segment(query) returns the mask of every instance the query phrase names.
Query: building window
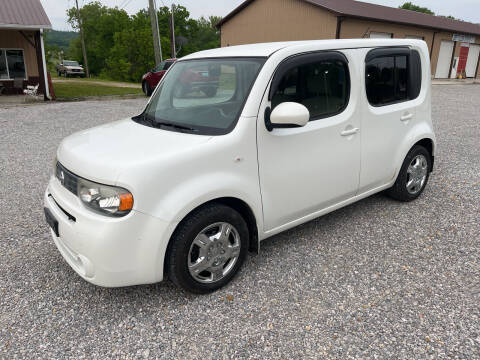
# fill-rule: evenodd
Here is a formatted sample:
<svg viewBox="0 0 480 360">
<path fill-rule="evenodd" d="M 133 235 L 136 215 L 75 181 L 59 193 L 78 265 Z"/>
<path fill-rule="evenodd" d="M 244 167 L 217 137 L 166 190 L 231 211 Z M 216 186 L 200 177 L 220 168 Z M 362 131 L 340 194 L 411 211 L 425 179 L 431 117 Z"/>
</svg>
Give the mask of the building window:
<svg viewBox="0 0 480 360">
<path fill-rule="evenodd" d="M 405 38 L 408 39 L 424 40 L 424 37 L 415 35 L 406 35 Z"/>
<path fill-rule="evenodd" d="M 347 63 L 342 60 L 324 60 L 293 67 L 285 73 L 272 97 L 272 109 L 281 103 L 286 102 L 295 102 L 303 104 L 310 111 L 310 120 L 316 120 L 340 113 L 346 106 L 349 100 L 350 82 Z"/>
<path fill-rule="evenodd" d="M 26 79 L 26 72 L 25 67 L 24 54 L 23 50 L 19 49 L 0 49 L 0 79 L 5 80 L 12 80 L 18 78 Z"/>
<path fill-rule="evenodd" d="M 375 39 L 388 39 L 393 38 L 393 34 L 392 33 L 374 32 L 370 32 L 370 38 Z"/>
</svg>

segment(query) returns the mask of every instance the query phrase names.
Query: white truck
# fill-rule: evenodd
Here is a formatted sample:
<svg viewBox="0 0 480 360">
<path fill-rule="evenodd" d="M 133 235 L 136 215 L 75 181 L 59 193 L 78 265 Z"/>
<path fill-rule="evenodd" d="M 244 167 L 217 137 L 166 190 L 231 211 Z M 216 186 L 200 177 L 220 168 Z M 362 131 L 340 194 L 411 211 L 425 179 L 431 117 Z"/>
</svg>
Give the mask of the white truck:
<svg viewBox="0 0 480 360">
<path fill-rule="evenodd" d="M 63 60 L 61 63 L 56 66 L 56 71 L 57 69 L 58 76 L 70 77 L 71 76 L 85 77 L 86 75 L 82 65 L 81 65 L 76 61 L 67 60 Z"/>
</svg>

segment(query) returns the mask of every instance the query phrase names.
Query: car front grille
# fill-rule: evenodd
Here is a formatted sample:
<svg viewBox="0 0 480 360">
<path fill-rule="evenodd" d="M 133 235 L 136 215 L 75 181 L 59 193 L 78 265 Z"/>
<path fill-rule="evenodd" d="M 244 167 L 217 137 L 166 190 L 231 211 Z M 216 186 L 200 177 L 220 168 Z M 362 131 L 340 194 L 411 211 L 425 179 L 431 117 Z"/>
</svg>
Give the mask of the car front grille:
<svg viewBox="0 0 480 360">
<path fill-rule="evenodd" d="M 78 176 L 74 174 L 69 171 L 59 162 L 57 162 L 56 165 L 56 169 L 55 174 L 57 178 L 64 187 L 75 195 L 77 195 Z"/>
</svg>

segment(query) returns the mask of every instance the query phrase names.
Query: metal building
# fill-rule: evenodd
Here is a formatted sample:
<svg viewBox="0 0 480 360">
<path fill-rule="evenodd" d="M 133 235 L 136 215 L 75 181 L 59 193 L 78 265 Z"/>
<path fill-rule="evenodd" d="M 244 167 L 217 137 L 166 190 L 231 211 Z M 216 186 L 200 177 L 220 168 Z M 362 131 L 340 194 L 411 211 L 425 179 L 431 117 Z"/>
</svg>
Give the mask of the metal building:
<svg viewBox="0 0 480 360">
<path fill-rule="evenodd" d="M 363 38 L 410 38 L 423 39 L 428 45 L 432 62 L 432 75 L 436 78 L 455 78 L 463 75 L 469 78 L 480 78 L 479 64 L 480 50 L 480 25 L 438 16 L 351 0 L 247 0 L 222 19 L 218 26 L 221 31 L 221 45 L 226 46 L 250 43 L 297 40 Z"/>
</svg>

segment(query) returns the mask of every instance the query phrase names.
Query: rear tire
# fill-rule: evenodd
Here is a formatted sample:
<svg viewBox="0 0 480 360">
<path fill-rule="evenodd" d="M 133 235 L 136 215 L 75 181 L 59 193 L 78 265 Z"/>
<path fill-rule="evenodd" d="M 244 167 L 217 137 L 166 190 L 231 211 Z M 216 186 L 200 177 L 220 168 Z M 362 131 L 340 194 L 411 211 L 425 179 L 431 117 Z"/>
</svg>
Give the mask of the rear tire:
<svg viewBox="0 0 480 360">
<path fill-rule="evenodd" d="M 394 185 L 386 191 L 387 195 L 396 200 L 407 202 L 417 199 L 423 192 L 427 184 L 432 167 L 432 161 L 431 156 L 427 149 L 419 145 L 415 145 L 409 152 L 406 157 Z"/>
<path fill-rule="evenodd" d="M 191 293 L 204 294 L 217 290 L 232 280 L 241 267 L 246 257 L 249 239 L 249 233 L 247 225 L 244 219 L 236 210 L 221 204 L 207 204 L 192 213 L 180 223 L 170 241 L 166 256 L 168 277 L 178 286 Z"/>
<path fill-rule="evenodd" d="M 142 84 L 142 88 L 145 95 L 148 97 L 152 95 L 152 90 L 148 82 L 146 81 L 145 80 Z"/>
</svg>

